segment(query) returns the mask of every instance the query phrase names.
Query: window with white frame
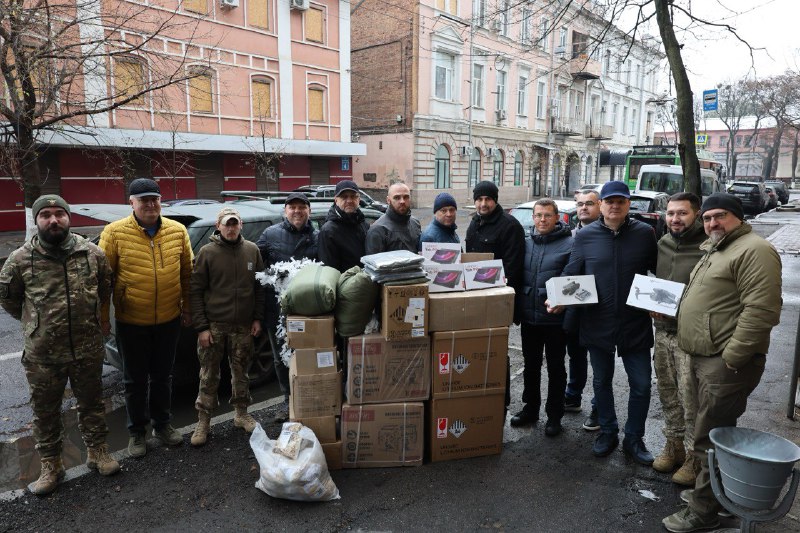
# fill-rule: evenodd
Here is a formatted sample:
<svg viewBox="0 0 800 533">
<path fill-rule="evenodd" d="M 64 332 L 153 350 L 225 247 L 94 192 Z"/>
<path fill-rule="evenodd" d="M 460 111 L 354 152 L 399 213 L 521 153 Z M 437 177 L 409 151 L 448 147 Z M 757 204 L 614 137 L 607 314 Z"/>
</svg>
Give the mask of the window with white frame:
<svg viewBox="0 0 800 533">
<path fill-rule="evenodd" d="M 562 27 L 559 31 L 558 49 L 561 51 L 566 51 L 567 37 L 567 27 Z"/>
<path fill-rule="evenodd" d="M 487 20 L 487 0 L 473 0 L 473 17 L 475 24 L 485 27 Z"/>
<path fill-rule="evenodd" d="M 500 19 L 501 26 L 500 27 L 500 32 L 502 36 L 508 36 L 509 32 L 510 21 L 511 13 L 511 4 L 510 0 L 502 0 L 500 7 L 501 8 Z"/>
<path fill-rule="evenodd" d="M 632 109 L 631 111 L 630 130 L 629 128 L 630 134 L 630 135 L 634 135 L 633 136 L 637 135 L 637 116 L 638 114 L 636 109 Z"/>
<path fill-rule="evenodd" d="M 455 57 L 450 54 L 442 52 L 435 52 L 435 59 L 434 90 L 434 96 L 439 99 L 446 100 L 453 100 L 454 96 L 453 92 L 455 64 Z"/>
<path fill-rule="evenodd" d="M 605 75 L 609 75 L 611 70 L 611 63 L 612 53 L 610 50 L 606 50 L 605 53 L 603 65 L 603 74 Z"/>
<path fill-rule="evenodd" d="M 537 84 L 536 107 L 536 117 L 540 119 L 544 119 L 546 115 L 546 100 L 547 96 L 546 91 L 546 82 L 543 80 L 538 80 Z"/>
<path fill-rule="evenodd" d="M 583 118 L 584 93 L 581 91 L 577 91 L 576 95 L 574 99 L 574 118 L 579 120 Z"/>
<path fill-rule="evenodd" d="M 623 135 L 627 135 L 629 133 L 628 130 L 628 108 L 627 106 L 623 106 L 622 117 L 622 122 L 621 126 Z"/>
<path fill-rule="evenodd" d="M 496 107 L 497 111 L 506 109 L 506 87 L 507 73 L 504 71 L 498 70 L 496 74 Z"/>
<path fill-rule="evenodd" d="M 549 19 L 543 18 L 540 21 L 539 28 L 538 45 L 542 51 L 547 52 L 548 48 L 549 35 L 550 23 Z"/>
<path fill-rule="evenodd" d="M 438 10 L 447 12 L 453 15 L 458 15 L 457 6 L 457 0 L 436 0 L 435 5 Z"/>
<path fill-rule="evenodd" d="M 626 85 L 630 86 L 631 84 L 631 80 L 632 70 L 631 61 L 626 59 L 624 67 L 625 71 L 625 81 Z"/>
<path fill-rule="evenodd" d="M 476 108 L 484 108 L 484 65 L 475 63 L 477 64 L 473 64 L 472 79 L 472 106 Z"/>
<path fill-rule="evenodd" d="M 528 80 L 527 75 L 521 74 L 518 79 L 517 104 L 517 115 L 522 116 L 527 116 L 527 92 Z"/>
<path fill-rule="evenodd" d="M 635 73 L 634 86 L 638 88 L 641 86 L 641 79 L 640 81 L 641 73 L 641 65 L 637 63 L 635 66 Z"/>
<path fill-rule="evenodd" d="M 619 103 L 615 102 L 612 105 L 612 111 L 610 119 L 610 124 L 613 128 L 615 131 L 617 127 L 617 120 L 619 108 Z"/>
<path fill-rule="evenodd" d="M 520 25 L 520 43 L 524 45 L 528 45 L 532 44 L 531 39 L 531 17 L 532 13 L 530 7 L 524 6 L 522 10 Z"/>
</svg>

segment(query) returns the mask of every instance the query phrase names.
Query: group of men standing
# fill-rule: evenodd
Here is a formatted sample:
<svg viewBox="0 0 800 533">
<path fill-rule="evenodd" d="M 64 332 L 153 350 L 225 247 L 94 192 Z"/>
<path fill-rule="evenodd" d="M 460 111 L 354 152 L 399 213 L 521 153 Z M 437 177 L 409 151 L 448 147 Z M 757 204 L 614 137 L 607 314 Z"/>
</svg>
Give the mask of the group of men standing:
<svg viewBox="0 0 800 533">
<path fill-rule="evenodd" d="M 514 321 L 521 325 L 524 372 L 523 408 L 510 421 L 513 427 L 537 423 L 541 406 L 541 367 L 546 359 L 548 372 L 545 435 L 559 436 L 564 411 L 580 411 L 589 360 L 593 371 L 592 410 L 583 428 L 600 431 L 591 450 L 598 458 L 610 454 L 619 444 L 613 389 L 615 358 L 620 356 L 628 378 L 629 394 L 622 450 L 636 462 L 673 474 L 674 482 L 695 487 L 682 495 L 690 506 L 663 520 L 667 530 L 684 532 L 716 526 L 719 507 L 711 491 L 706 456 L 711 428 L 735 424 L 763 373 L 770 331 L 778 323 L 781 305 L 781 263 L 776 251 L 746 225 L 740 200 L 719 192 L 703 201 L 689 192 L 671 196 L 666 213 L 669 232 L 658 241 L 651 227 L 630 217 L 630 193 L 624 182 L 610 181 L 599 191 L 582 191 L 576 195 L 579 223 L 574 230 L 559 219 L 556 202 L 546 198 L 535 202 L 531 234 L 498 204 L 498 186 L 485 180 L 474 187 L 475 213 L 466 232 L 466 252 L 490 252 L 503 262 L 508 285 L 516 290 Z M 31 388 L 35 436 L 41 459 L 41 475 L 31 488 L 37 495 L 52 492 L 65 474 L 61 458 L 61 397 L 69 380 L 78 403 L 79 424 L 88 452 L 87 465 L 108 476 L 120 467 L 108 452 L 101 392 L 103 336 L 110 333 L 110 300 L 114 303 L 117 341 L 122 357 L 131 456 L 146 455 L 146 426 L 166 445 L 181 445 L 182 437 L 170 424 L 171 376 L 180 327 L 192 325 L 197 332 L 201 374 L 197 399 L 198 423 L 190 443 L 200 446 L 209 438 L 211 413 L 216 406 L 220 362 L 227 347 L 230 359 L 235 425 L 251 433 L 256 421 L 246 412 L 250 401 L 247 373 L 253 354 L 253 338 L 265 331 L 276 355 L 275 364 L 283 394 L 289 394 L 288 373 L 278 356 L 277 301 L 256 282 L 254 274 L 282 260 L 314 258 L 343 272 L 359 264 L 363 255 L 402 249 L 417 252 L 423 242 L 459 242 L 455 222 L 458 205 L 451 194 L 440 193 L 433 202 L 434 221 L 424 230 L 411 213 L 410 189 L 400 182 L 389 187 L 387 212 L 369 227 L 359 207 L 360 190 L 352 180 L 339 182 L 325 224 L 317 231 L 310 223 L 311 204 L 304 194 L 294 193 L 285 198 L 283 222 L 267 228 L 255 245 L 242 238 L 242 216 L 227 206 L 218 215 L 215 233 L 194 259 L 186 228 L 161 216 L 159 185 L 151 179 L 136 179 L 128 188 L 132 214 L 104 228 L 98 247 L 70 231 L 70 207 L 60 196 L 44 195 L 32 205 L 38 233 L 9 257 L 0 273 L 0 304 L 24 326 L 25 344 L 22 361 Z M 687 285 L 676 318 L 625 305 L 635 274 L 648 274 Z M 594 274 L 599 303 L 579 308 L 550 307 L 544 285 L 551 277 Z M 651 391 L 651 347 L 665 422 L 666 447 L 655 459 L 643 441 Z M 569 375 L 564 364 L 569 353 Z"/>
</svg>

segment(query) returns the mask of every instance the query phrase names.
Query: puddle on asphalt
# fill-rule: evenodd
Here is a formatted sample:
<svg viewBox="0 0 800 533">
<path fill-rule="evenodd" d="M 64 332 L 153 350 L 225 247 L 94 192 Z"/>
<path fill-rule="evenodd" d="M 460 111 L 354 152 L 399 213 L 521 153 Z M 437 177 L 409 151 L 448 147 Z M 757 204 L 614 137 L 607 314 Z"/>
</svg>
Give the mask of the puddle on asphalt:
<svg viewBox="0 0 800 533">
<path fill-rule="evenodd" d="M 0 443 L 0 493 L 12 490 L 25 488 L 38 478 L 40 470 L 39 458 L 32 433 L 21 437 Z M 86 460 L 86 450 L 78 428 L 77 409 L 73 407 L 62 411 L 64 430 L 62 449 L 62 460 L 66 469 L 83 464 Z M 119 407 L 119 399 L 115 402 L 113 398 L 106 398 L 106 420 L 109 430 L 107 441 L 112 452 L 125 449 L 128 442 L 127 422 L 124 404 Z M 178 429 L 196 422 L 197 416 L 194 406 L 195 392 L 187 390 L 180 390 L 174 392 L 172 425 Z M 252 403 L 258 403 L 280 395 L 277 381 L 251 391 Z M 233 407 L 227 401 L 228 395 L 221 395 L 219 408 L 213 414 L 217 416 L 232 411 Z M 65 398 L 73 396 L 71 390 L 66 389 Z M 123 398 L 121 392 L 117 398 Z"/>
</svg>

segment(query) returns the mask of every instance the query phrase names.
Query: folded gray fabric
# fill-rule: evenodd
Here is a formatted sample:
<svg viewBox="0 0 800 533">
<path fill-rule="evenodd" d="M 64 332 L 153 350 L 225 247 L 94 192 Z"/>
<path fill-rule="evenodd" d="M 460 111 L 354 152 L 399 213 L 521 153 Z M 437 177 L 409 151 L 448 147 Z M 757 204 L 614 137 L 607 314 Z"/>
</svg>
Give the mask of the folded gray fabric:
<svg viewBox="0 0 800 533">
<path fill-rule="evenodd" d="M 398 250 L 363 256 L 360 260 L 365 267 L 369 267 L 375 272 L 394 271 L 397 269 L 422 264 L 425 259 L 421 256 L 406 250 Z"/>
</svg>

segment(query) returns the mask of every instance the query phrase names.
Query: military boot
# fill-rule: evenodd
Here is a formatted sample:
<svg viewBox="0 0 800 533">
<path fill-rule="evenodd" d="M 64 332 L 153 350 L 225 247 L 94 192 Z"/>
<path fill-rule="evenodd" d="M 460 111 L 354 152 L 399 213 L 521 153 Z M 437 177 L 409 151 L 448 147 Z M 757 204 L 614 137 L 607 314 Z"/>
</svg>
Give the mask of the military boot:
<svg viewBox="0 0 800 533">
<path fill-rule="evenodd" d="M 686 459 L 686 455 L 684 445 L 681 439 L 673 438 L 668 438 L 663 451 L 654 461 L 652 466 L 655 470 L 663 473 L 667 473 L 671 472 L 680 465 L 682 465 Z"/>
<path fill-rule="evenodd" d="M 109 453 L 107 444 L 103 444 L 98 446 L 88 448 L 86 466 L 91 469 L 96 469 L 100 475 L 106 476 L 114 474 L 120 471 L 120 465 Z"/>
<path fill-rule="evenodd" d="M 237 406 L 234 418 L 234 426 L 242 428 L 248 433 L 252 433 L 256 426 L 256 422 L 254 418 L 247 412 L 247 406 Z"/>
<path fill-rule="evenodd" d="M 681 485 L 694 487 L 695 485 L 696 478 L 700 470 L 701 465 L 700 462 L 693 453 L 688 453 L 686 459 L 686 460 L 679 470 L 673 475 L 672 480 L 675 483 Z"/>
<path fill-rule="evenodd" d="M 33 494 L 40 495 L 46 495 L 52 493 L 56 488 L 58 484 L 65 476 L 65 472 L 60 455 L 59 457 L 41 458 L 41 469 L 39 478 L 33 484 L 30 490 Z"/>
<path fill-rule="evenodd" d="M 210 415 L 202 411 L 198 411 L 198 422 L 189 442 L 194 446 L 203 446 L 207 441 L 208 435 L 210 431 Z"/>
</svg>

